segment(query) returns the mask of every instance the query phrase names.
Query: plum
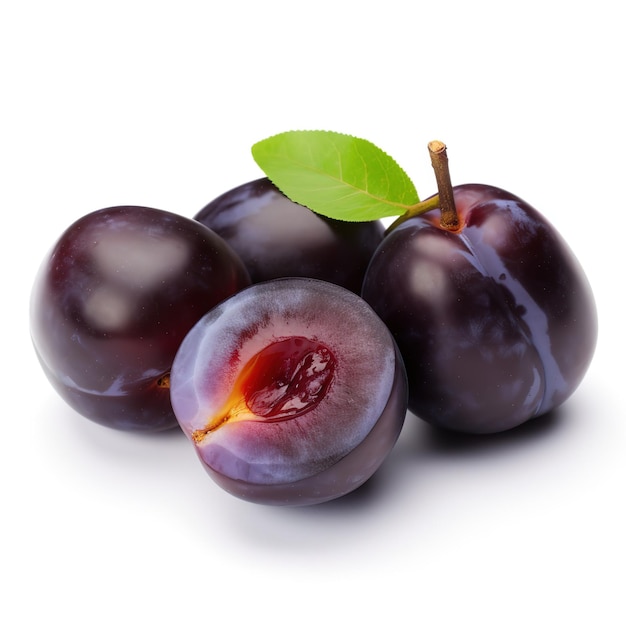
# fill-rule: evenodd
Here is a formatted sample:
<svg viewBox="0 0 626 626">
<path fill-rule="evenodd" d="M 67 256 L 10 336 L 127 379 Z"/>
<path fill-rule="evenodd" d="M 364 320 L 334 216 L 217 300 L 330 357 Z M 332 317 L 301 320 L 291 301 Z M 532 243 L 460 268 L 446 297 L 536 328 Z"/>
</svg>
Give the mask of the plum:
<svg viewBox="0 0 626 626">
<path fill-rule="evenodd" d="M 242 259 L 247 268 L 253 283 L 284 277 L 308 277 L 329 281 L 360 293 L 363 278 L 371 256 L 383 238 L 384 228 L 380 221 L 354 222 L 335 220 L 319 215 L 307 208 L 290 200 L 266 177 L 251 181 L 222 194 L 203 208 L 195 218 L 216 232 L 229 243 Z"/>
<path fill-rule="evenodd" d="M 274 505 L 310 505 L 337 498 L 359 487 L 375 473 L 394 445 L 403 426 L 407 405 L 407 378 L 398 348 L 386 326 L 360 297 L 347 289 L 324 281 L 302 278 L 284 278 L 253 285 L 216 306 L 197 323 L 182 342 L 173 363 L 171 373 L 171 402 L 181 427 L 191 441 L 206 471 L 223 489 L 245 500 Z"/>
<path fill-rule="evenodd" d="M 59 394 L 79 413 L 100 424 L 122 430 L 160 431 L 177 426 L 169 395 L 169 370 L 178 347 L 187 332 L 212 306 L 251 283 L 242 262 L 231 248 L 217 235 L 198 222 L 169 212 L 146 207 L 118 206 L 92 212 L 73 223 L 60 237 L 42 263 L 32 289 L 30 313 L 31 337 L 43 370 Z"/>
<path fill-rule="evenodd" d="M 591 361 L 597 338 L 597 320 L 594 299 L 584 272 L 567 244 L 545 217 L 520 198 L 497 187 L 475 184 L 454 186 L 452 196 L 458 219 L 447 228 L 437 210 L 410 218 L 391 230 L 373 257 L 365 278 L 362 294 L 389 327 L 403 355 L 409 379 L 409 409 L 424 420 L 447 429 L 471 433 L 492 433 L 507 430 L 548 412 L 563 403 L 579 385 Z"/>
</svg>

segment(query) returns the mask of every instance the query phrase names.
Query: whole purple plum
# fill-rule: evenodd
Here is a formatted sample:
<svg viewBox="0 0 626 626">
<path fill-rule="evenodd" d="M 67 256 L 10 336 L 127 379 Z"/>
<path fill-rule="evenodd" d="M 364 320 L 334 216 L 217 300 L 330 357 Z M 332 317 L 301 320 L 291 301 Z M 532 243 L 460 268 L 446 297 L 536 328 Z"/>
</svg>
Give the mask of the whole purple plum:
<svg viewBox="0 0 626 626">
<path fill-rule="evenodd" d="M 373 257 L 364 281 L 362 294 L 391 330 L 405 361 L 409 382 L 409 409 L 424 420 L 443 428 L 472 433 L 491 433 L 510 429 L 532 418 L 548 413 L 567 399 L 579 385 L 593 357 L 597 334 L 596 308 L 588 281 L 569 247 L 546 218 L 519 197 L 493 186 L 470 184 L 452 188 L 460 225 L 455 230 L 443 227 L 437 210 L 406 220 L 389 233 Z"/>
<path fill-rule="evenodd" d="M 97 423 L 122 430 L 157 431 L 175 427 L 177 423 L 170 403 L 169 372 L 175 354 L 186 333 L 210 308 L 250 283 L 245 267 L 232 249 L 214 233 L 198 222 L 169 212 L 144 207 L 120 206 L 93 212 L 79 219 L 64 232 L 43 261 L 32 290 L 30 318 L 32 340 L 44 372 L 61 397 L 78 412 Z"/>
<path fill-rule="evenodd" d="M 195 218 L 216 232 L 229 243 L 242 259 L 247 268 L 253 283 L 284 277 L 310 277 L 334 283 L 360 293 L 363 278 L 371 256 L 382 239 L 384 228 L 380 221 L 350 222 L 335 220 L 319 215 L 307 208 L 290 200 L 266 177 L 243 184 L 217 197 L 200 211 Z"/>
</svg>

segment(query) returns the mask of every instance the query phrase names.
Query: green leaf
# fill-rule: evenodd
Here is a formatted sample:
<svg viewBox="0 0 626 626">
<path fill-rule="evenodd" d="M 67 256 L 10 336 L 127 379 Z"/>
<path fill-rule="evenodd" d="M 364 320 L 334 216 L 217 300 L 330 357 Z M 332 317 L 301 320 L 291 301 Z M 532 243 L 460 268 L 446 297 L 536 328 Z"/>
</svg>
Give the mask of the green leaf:
<svg viewBox="0 0 626 626">
<path fill-rule="evenodd" d="M 328 131 L 290 131 L 267 138 L 252 146 L 253 157 L 269 179 L 286 195 L 293 201 L 306 206 L 318 213 L 331 218 L 347 221 L 366 221 L 404 214 L 412 206 L 419 202 L 418 194 L 412 182 L 402 168 L 388 155 L 369 141 L 344 134 Z"/>
</svg>

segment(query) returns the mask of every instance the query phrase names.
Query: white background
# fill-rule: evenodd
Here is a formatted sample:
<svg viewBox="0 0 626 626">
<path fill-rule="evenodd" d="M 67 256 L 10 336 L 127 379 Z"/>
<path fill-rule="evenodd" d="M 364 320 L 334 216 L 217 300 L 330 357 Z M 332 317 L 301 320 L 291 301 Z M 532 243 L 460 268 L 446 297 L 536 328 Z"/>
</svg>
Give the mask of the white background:
<svg viewBox="0 0 626 626">
<path fill-rule="evenodd" d="M 11 625 L 46 623 L 83 624 L 341 623 L 504 624 L 624 624 L 626 417 L 623 397 L 624 179 L 624 38 L 618 3 L 608 0 L 589 2 L 359 2 L 217 2 L 109 0 L 105 2 L 9 0 L 0 9 L 0 206 L 2 213 L 2 418 L 0 464 L 0 623 Z M 447 142 L 454 183 L 484 182 L 510 189 L 540 209 L 561 231 L 583 263 L 596 294 L 601 332 L 595 359 L 581 387 L 554 417 L 502 436 L 467 440 L 440 436 L 409 415 L 399 443 L 371 484 L 351 497 L 311 509 L 259 507 L 230 497 L 211 482 L 182 435 L 140 436 L 111 431 L 80 418 L 57 397 L 41 373 L 28 337 L 28 299 L 33 276 L 48 247 L 75 219 L 92 210 L 117 204 L 144 204 L 191 216 L 222 191 L 262 175 L 250 155 L 250 145 L 274 133 L 298 128 L 337 130 L 369 139 L 395 157 L 414 180 L 422 198 L 436 190 L 425 144 L 435 138 Z"/>
</svg>

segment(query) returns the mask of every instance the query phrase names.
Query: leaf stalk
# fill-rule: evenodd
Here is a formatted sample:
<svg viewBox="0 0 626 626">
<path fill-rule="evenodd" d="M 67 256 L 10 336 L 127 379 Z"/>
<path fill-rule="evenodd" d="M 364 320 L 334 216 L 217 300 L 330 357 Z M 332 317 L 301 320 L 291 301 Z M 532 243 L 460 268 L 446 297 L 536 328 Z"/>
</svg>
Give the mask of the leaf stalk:
<svg viewBox="0 0 626 626">
<path fill-rule="evenodd" d="M 456 231 L 460 229 L 460 222 L 455 204 L 448 162 L 446 145 L 442 142 L 437 140 L 429 142 L 428 147 L 435 176 L 438 190 L 437 194 L 408 208 L 406 212 L 400 216 L 386 229 L 385 236 L 406 221 L 433 209 L 440 208 L 440 225 L 447 230 Z"/>
<path fill-rule="evenodd" d="M 406 212 L 401 215 L 393 222 L 389 226 L 385 231 L 385 235 L 389 234 L 389 233 L 401 224 L 413 217 L 418 216 L 431 210 L 439 208 L 440 204 L 439 195 L 437 194 L 408 208 Z"/>
</svg>

